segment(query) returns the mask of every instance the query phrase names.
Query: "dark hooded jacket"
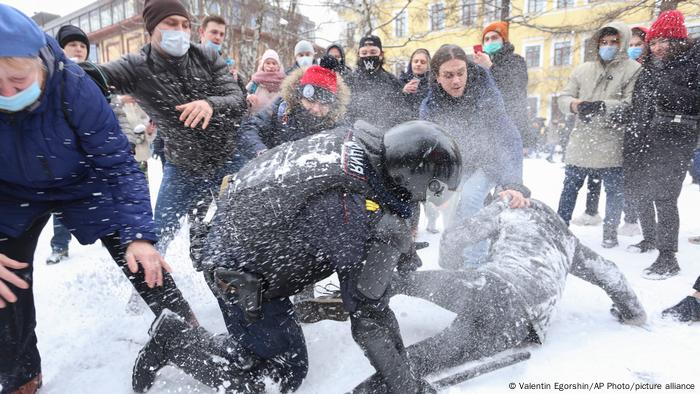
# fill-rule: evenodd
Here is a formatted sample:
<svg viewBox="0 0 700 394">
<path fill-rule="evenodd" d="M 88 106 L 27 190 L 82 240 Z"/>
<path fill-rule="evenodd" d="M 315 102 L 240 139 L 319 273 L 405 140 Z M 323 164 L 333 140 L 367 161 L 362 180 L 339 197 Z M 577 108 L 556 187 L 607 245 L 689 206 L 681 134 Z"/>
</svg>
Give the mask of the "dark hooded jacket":
<svg viewBox="0 0 700 394">
<path fill-rule="evenodd" d="M 81 68 L 68 60 L 56 41 L 47 35 L 47 46 L 39 52 L 46 70 L 46 79 L 39 100 L 27 109 L 14 113 L 0 113 L 0 234 L 18 238 L 38 217 L 52 211 L 60 212 L 62 222 L 82 244 L 88 244 L 117 230 L 123 244 L 139 239 L 156 241 L 149 194 L 146 180 L 132 156 L 127 138 L 120 129 L 118 121 L 99 88 Z"/>
<path fill-rule="evenodd" d="M 505 105 L 506 110 L 520 133 L 525 148 L 530 148 L 535 147 L 537 136 L 533 135 L 528 119 L 527 96 L 528 75 L 526 63 L 523 57 L 514 52 L 514 46 L 509 42 L 505 42 L 500 50 L 490 57 L 493 64 L 490 70 L 499 89 Z"/>
<path fill-rule="evenodd" d="M 319 118 L 313 117 L 303 108 L 298 91 L 299 82 L 305 71 L 301 69 L 297 69 L 283 81 L 281 89 L 281 96 L 271 103 L 269 107 L 246 119 L 241 126 L 242 149 L 248 157 L 253 157 L 260 151 L 274 147 L 283 143 L 297 140 L 335 127 L 343 121 L 350 96 L 349 90 L 339 75 L 337 79 L 337 101 L 326 116 Z"/>
<path fill-rule="evenodd" d="M 464 172 L 467 176 L 477 170 L 482 169 L 488 177 L 501 186 L 522 185 L 522 145 L 521 138 L 506 111 L 500 94 L 490 73 L 485 69 L 470 62 L 468 66 L 468 79 L 464 95 L 455 99 L 444 91 L 440 85 L 435 84 L 422 104 L 420 111 L 420 119 L 434 122 L 440 125 L 454 138 L 461 150 Z"/>
<path fill-rule="evenodd" d="M 424 74 L 419 76 L 414 74 L 410 62 L 406 71 L 401 73 L 399 80 L 401 81 L 402 87 L 415 78 L 420 79 L 417 92 L 412 94 L 402 93 L 411 115 L 411 119 L 415 119 L 418 118 L 421 104 L 430 90 L 430 71 L 428 71 Z"/>
<path fill-rule="evenodd" d="M 351 100 L 349 104 L 347 118 L 350 123 L 362 120 L 377 127 L 381 130 L 386 130 L 398 124 L 410 119 L 401 90 L 403 86 L 397 78 L 382 68 L 371 73 L 366 72 L 358 68 L 347 77 L 347 83 L 351 91 Z"/>
<path fill-rule="evenodd" d="M 346 57 L 345 52 L 341 45 L 333 44 L 328 47 L 326 51 L 326 55 L 329 55 L 329 51 L 333 48 L 338 49 L 341 55 L 341 59 L 339 60 L 339 64 L 335 71 L 344 78 L 347 78 L 352 71 L 346 64 Z"/>
<path fill-rule="evenodd" d="M 224 59 L 213 49 L 193 44 L 182 58 L 165 58 L 148 44 L 137 54 L 127 54 L 121 59 L 99 66 L 118 93 L 131 95 L 158 125 L 158 131 L 164 142 L 167 161 L 184 170 L 196 174 L 211 174 L 236 152 L 237 127 L 246 108 L 244 96 L 229 72 Z M 212 107 L 214 112 L 207 130 L 201 130 L 201 125 L 194 129 L 187 127 L 179 119 L 181 112 L 174 107 L 197 100 L 207 100 Z"/>
</svg>

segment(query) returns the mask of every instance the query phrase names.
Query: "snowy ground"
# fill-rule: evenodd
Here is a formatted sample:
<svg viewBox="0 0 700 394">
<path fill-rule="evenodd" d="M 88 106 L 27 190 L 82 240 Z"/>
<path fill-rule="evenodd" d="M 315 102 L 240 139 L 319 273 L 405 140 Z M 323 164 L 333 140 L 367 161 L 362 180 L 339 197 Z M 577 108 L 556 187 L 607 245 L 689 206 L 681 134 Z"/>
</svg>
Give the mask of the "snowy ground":
<svg viewBox="0 0 700 394">
<path fill-rule="evenodd" d="M 611 250 L 601 249 L 602 227 L 573 227 L 573 231 L 589 246 L 617 263 L 633 285 L 647 311 L 649 319 L 645 327 L 629 327 L 617 323 L 608 312 L 611 303 L 603 291 L 571 276 L 544 345 L 532 349 L 532 359 L 515 366 L 480 377 L 444 392 L 501 393 L 517 391 L 508 388 L 509 383 L 550 383 L 552 390 L 527 390 L 533 392 L 553 391 L 555 383 L 672 383 L 694 383 L 696 388 L 700 385 L 698 325 L 687 325 L 660 319 L 660 312 L 690 293 L 692 284 L 700 272 L 700 247 L 687 244 L 686 237 L 700 234 L 696 202 L 700 200 L 700 189 L 687 181 L 680 199 L 681 227 L 679 260 L 682 270 L 680 275 L 664 281 L 651 281 L 641 278 L 640 272 L 653 261 L 655 254 L 630 254 L 623 248 L 640 239 L 620 237 L 621 246 Z M 47 226 L 41 237 L 35 260 L 35 291 L 37 303 L 39 348 L 43 357 L 44 393 L 130 393 L 131 370 L 136 354 L 147 339 L 146 331 L 153 317 L 149 312 L 132 316 L 124 310 L 132 289 L 100 244 L 81 246 L 73 239 L 70 259 L 54 267 L 43 264 L 50 251 L 51 226 Z M 374 371 L 350 336 L 349 323 L 321 322 L 304 327 L 310 358 L 310 372 L 299 393 L 344 393 Z M 187 257 L 187 240 L 182 234 L 172 245 L 166 258 L 175 270 L 175 279 L 205 327 L 214 332 L 225 330 L 217 305 L 199 274 L 194 272 Z M 400 322 L 405 343 L 409 344 L 436 333 L 450 323 L 453 314 L 424 301 L 398 296 L 391 302 Z M 533 195 L 556 208 L 563 177 L 563 166 L 559 163 L 552 164 L 540 159 L 532 159 L 525 162 L 526 183 L 533 191 Z M 191 392 L 214 393 L 173 368 L 167 367 L 153 388 L 152 393 Z M 432 244 L 421 253 L 426 268 L 437 268 L 437 236 L 421 231 L 418 237 Z M 151 185 L 158 190 L 160 164 L 151 162 Z M 582 213 L 585 195 L 581 193 L 575 216 Z M 619 390 L 594 390 L 613 393 Z"/>
</svg>

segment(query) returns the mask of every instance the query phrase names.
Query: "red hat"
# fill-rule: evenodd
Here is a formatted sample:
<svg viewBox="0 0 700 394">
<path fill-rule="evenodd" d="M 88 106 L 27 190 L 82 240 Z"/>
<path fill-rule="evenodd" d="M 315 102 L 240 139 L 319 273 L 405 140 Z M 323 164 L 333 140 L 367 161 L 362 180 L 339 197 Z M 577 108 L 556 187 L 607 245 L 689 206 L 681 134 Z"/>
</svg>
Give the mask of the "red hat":
<svg viewBox="0 0 700 394">
<path fill-rule="evenodd" d="M 661 13 L 657 19 L 650 28 L 645 40 L 648 42 L 656 38 L 683 39 L 688 39 L 688 33 L 684 21 L 683 14 L 677 10 L 669 10 Z"/>
<path fill-rule="evenodd" d="M 486 26 L 482 33 L 482 43 L 486 34 L 492 31 L 496 32 L 500 35 L 504 42 L 508 42 L 508 26 L 509 28 L 508 22 L 504 21 L 498 21 L 490 24 Z"/>
<path fill-rule="evenodd" d="M 335 72 L 326 68 L 316 65 L 311 65 L 304 73 L 299 82 L 299 88 L 305 98 L 316 101 L 334 101 L 337 90 L 337 78 Z"/>
</svg>

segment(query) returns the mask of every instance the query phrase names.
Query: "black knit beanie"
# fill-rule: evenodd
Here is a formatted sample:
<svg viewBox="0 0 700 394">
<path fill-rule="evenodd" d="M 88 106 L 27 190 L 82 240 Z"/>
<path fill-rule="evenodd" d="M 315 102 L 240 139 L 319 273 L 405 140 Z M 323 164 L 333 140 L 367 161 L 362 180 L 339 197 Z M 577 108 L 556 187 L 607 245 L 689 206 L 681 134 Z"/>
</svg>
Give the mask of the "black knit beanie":
<svg viewBox="0 0 700 394">
<path fill-rule="evenodd" d="M 70 42 L 77 41 L 81 42 L 85 44 L 87 48 L 87 57 L 89 57 L 90 47 L 90 43 L 88 38 L 85 32 L 78 27 L 73 25 L 65 25 L 60 28 L 55 37 L 59 44 L 61 48 L 65 48 L 66 45 Z"/>
<path fill-rule="evenodd" d="M 146 0 L 144 6 L 142 15 L 146 29 L 149 34 L 152 34 L 156 26 L 165 18 L 172 15 L 178 15 L 189 19 L 191 17 L 180 0 Z"/>
</svg>

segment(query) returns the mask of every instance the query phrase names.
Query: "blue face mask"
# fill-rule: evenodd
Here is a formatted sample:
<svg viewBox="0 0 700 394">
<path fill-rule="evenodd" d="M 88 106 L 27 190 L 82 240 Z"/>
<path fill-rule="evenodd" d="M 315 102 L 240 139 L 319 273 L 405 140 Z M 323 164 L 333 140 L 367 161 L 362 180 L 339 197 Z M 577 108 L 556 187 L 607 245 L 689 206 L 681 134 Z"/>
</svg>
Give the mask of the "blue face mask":
<svg viewBox="0 0 700 394">
<path fill-rule="evenodd" d="M 38 81 L 34 81 L 34 83 L 27 88 L 12 96 L 8 97 L 0 96 L 0 109 L 9 112 L 17 112 L 27 107 L 36 102 L 40 95 L 41 91 Z"/>
<path fill-rule="evenodd" d="M 175 30 L 160 30 L 162 36 L 160 44 L 160 47 L 168 54 L 175 57 L 180 57 L 186 54 L 190 46 L 190 36 L 188 32 Z"/>
<path fill-rule="evenodd" d="M 599 54 L 600 58 L 604 61 L 610 61 L 614 59 L 618 52 L 619 48 L 618 46 L 600 46 L 599 49 Z"/>
<path fill-rule="evenodd" d="M 221 51 L 222 45 L 213 43 L 211 40 L 207 40 L 205 44 L 206 47 L 212 48 L 219 52 Z"/>
<path fill-rule="evenodd" d="M 643 47 L 628 47 L 627 51 L 629 58 L 633 60 L 637 60 L 641 55 L 643 51 Z"/>
<path fill-rule="evenodd" d="M 489 55 L 493 55 L 501 49 L 502 49 L 503 45 L 501 42 L 491 42 L 483 46 L 483 51 Z"/>
</svg>

